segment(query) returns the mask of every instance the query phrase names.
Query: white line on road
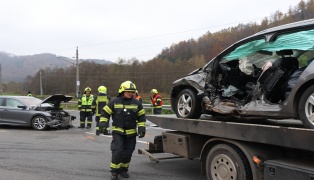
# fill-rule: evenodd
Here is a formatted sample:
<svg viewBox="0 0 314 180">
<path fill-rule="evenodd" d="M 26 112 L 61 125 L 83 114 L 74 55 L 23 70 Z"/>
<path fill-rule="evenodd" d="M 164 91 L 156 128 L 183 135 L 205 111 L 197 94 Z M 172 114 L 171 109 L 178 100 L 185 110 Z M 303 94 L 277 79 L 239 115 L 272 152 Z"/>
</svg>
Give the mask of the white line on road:
<svg viewBox="0 0 314 180">
<path fill-rule="evenodd" d="M 100 136 L 113 138 L 112 137 L 111 135 L 104 135 L 102 133 Z M 137 141 L 138 143 L 142 143 L 147 144 L 147 142 L 145 141 Z M 93 135 L 97 135 L 95 133 L 87 132 L 85 132 L 85 133 Z"/>
</svg>

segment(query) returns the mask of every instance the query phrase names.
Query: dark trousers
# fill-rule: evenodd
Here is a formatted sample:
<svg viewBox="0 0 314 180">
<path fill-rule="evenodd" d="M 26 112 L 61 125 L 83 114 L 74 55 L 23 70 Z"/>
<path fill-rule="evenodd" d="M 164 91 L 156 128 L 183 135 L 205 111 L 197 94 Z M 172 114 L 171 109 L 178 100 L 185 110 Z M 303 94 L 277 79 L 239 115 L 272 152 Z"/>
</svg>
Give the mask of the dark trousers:
<svg viewBox="0 0 314 180">
<path fill-rule="evenodd" d="M 90 127 L 91 127 L 92 123 L 92 112 L 86 112 L 80 111 L 80 127 L 84 128 L 85 126 L 85 121 L 87 117 L 87 126 Z"/>
<path fill-rule="evenodd" d="M 129 167 L 129 164 L 131 160 L 132 154 L 135 148 L 136 144 L 136 136 L 128 136 L 115 133 L 113 133 L 112 136 L 111 148 L 112 154 L 112 158 L 110 167 L 113 174 L 118 174 L 122 172 L 127 172 Z"/>
<path fill-rule="evenodd" d="M 100 116 L 95 116 L 96 126 L 97 127 L 99 127 Z"/>
<path fill-rule="evenodd" d="M 154 114 L 161 114 L 161 112 L 162 108 L 154 108 L 153 111 Z"/>
</svg>

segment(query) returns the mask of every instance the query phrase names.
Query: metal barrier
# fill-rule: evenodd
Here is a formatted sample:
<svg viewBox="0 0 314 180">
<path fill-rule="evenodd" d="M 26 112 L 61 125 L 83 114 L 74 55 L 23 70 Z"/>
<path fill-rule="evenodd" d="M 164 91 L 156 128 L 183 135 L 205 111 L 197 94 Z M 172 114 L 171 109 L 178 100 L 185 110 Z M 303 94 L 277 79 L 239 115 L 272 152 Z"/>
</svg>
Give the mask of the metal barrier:
<svg viewBox="0 0 314 180">
<path fill-rule="evenodd" d="M 142 104 L 144 109 L 151 109 L 154 108 L 150 105 L 152 104 Z M 171 105 L 163 105 L 162 108 L 163 109 L 167 110 L 171 110 Z"/>
<path fill-rule="evenodd" d="M 65 108 L 63 109 L 68 109 L 68 105 L 75 105 L 76 104 L 77 106 L 77 101 L 70 101 L 66 103 L 61 103 L 63 104 Z M 150 105 L 152 104 L 142 104 L 144 109 L 151 109 L 154 108 Z M 163 105 L 162 108 L 164 110 L 171 110 L 171 105 Z"/>
</svg>

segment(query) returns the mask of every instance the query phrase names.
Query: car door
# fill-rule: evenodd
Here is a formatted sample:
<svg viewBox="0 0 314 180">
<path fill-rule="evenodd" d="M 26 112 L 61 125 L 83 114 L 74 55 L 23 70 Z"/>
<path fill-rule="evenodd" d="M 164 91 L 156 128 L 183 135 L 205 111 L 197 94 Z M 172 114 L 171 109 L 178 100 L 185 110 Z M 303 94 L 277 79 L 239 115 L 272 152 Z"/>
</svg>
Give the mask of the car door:
<svg viewBox="0 0 314 180">
<path fill-rule="evenodd" d="M 21 105 L 22 106 L 26 107 L 23 103 L 18 100 L 14 98 L 5 98 L 5 104 L 2 117 L 2 124 L 21 125 L 30 125 L 29 114 L 29 110 L 26 108 L 21 108 Z M 18 107 L 19 105 L 20 107 Z"/>
</svg>

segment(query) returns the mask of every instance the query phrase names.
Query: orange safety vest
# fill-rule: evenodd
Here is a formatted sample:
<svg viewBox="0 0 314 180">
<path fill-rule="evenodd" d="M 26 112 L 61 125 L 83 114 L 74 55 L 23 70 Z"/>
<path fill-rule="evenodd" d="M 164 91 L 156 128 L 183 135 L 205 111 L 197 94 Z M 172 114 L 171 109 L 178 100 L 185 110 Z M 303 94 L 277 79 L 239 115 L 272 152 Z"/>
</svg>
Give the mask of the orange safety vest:
<svg viewBox="0 0 314 180">
<path fill-rule="evenodd" d="M 152 104 L 154 108 L 162 108 L 163 102 L 161 96 L 159 94 L 155 94 L 151 100 Z"/>
</svg>

